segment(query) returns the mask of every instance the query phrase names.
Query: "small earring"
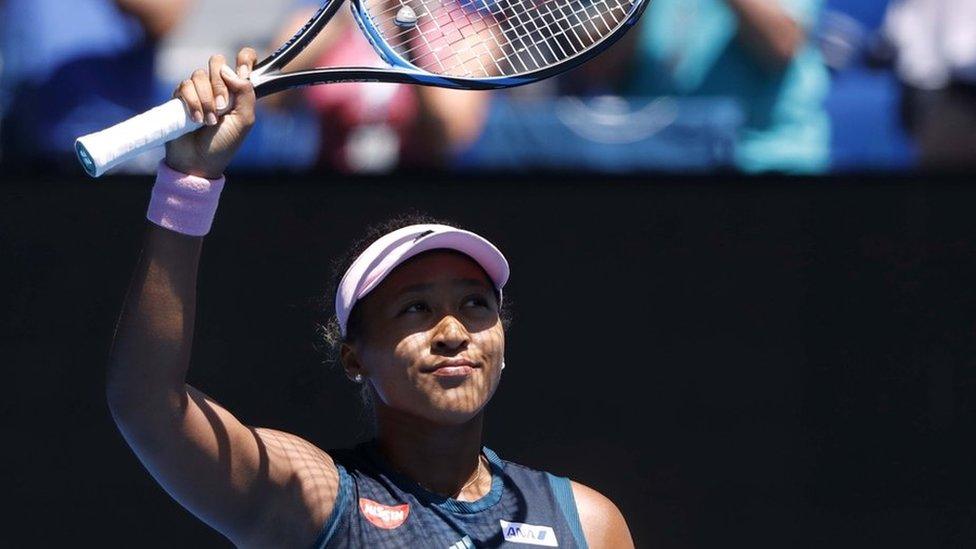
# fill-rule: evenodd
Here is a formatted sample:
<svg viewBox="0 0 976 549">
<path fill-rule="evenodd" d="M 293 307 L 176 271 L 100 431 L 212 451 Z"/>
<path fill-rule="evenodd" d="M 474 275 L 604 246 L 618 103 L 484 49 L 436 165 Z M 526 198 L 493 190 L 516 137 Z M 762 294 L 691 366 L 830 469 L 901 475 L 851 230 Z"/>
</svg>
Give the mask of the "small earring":
<svg viewBox="0 0 976 549">
<path fill-rule="evenodd" d="M 505 364 L 504 359 L 501 364 L 501 370 L 504 370 L 505 368 Z"/>
<path fill-rule="evenodd" d="M 353 379 L 356 383 L 362 383 L 363 381 L 363 375 L 361 374 L 356 374 Z"/>
</svg>

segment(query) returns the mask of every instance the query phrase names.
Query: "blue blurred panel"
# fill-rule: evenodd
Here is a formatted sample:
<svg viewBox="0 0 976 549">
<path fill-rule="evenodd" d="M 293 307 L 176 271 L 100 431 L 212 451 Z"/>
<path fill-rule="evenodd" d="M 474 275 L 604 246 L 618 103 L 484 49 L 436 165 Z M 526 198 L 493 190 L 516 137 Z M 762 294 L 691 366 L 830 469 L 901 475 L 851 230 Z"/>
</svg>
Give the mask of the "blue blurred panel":
<svg viewBox="0 0 976 549">
<path fill-rule="evenodd" d="M 834 171 L 852 171 L 868 169 L 899 170 L 915 167 L 917 160 L 917 155 L 910 138 L 903 128 L 899 117 L 901 97 L 900 85 L 890 71 L 851 70 L 839 73 L 834 77 L 832 89 L 826 105 L 832 120 L 834 129 L 832 141 L 832 166 Z"/>
<path fill-rule="evenodd" d="M 5 105 L 4 149 L 9 158 L 38 159 L 74 157 L 74 138 L 118 122 L 150 107 L 153 94 L 155 48 L 135 19 L 125 14 L 110 0 L 0 0 L 0 46 L 3 52 L 3 74 L 0 80 L 0 100 Z"/>
<path fill-rule="evenodd" d="M 230 170 L 251 171 L 307 171 L 315 166 L 321 145 L 320 127 L 315 113 L 302 109 L 283 111 L 260 108 L 255 123 L 230 166 Z"/>
<path fill-rule="evenodd" d="M 498 94 L 494 99 L 485 129 L 477 142 L 456 159 L 456 167 L 492 170 L 543 169 L 569 170 L 580 169 L 599 172 L 666 171 L 704 171 L 733 166 L 736 137 L 744 119 L 742 111 L 736 102 L 730 99 L 694 98 L 624 98 L 613 96 L 584 99 L 569 97 L 521 100 Z"/>
<path fill-rule="evenodd" d="M 872 30 L 877 29 L 881 26 L 889 0 L 827 0 L 824 7 L 826 11 L 833 11 L 840 12 L 854 19 L 867 29 Z"/>
<path fill-rule="evenodd" d="M 884 42 L 881 38 L 881 31 L 888 4 L 887 0 L 828 0 L 816 31 L 816 39 L 828 66 L 835 70 L 843 70 L 866 65 L 873 57 L 876 62 L 879 55 L 886 57 Z"/>
</svg>

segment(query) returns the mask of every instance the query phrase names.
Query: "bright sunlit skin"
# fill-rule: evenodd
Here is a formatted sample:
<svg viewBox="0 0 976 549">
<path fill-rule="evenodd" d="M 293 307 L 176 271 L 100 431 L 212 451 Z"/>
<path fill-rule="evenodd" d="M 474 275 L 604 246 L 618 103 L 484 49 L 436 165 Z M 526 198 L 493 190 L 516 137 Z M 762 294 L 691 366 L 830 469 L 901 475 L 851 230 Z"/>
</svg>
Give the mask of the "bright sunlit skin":
<svg viewBox="0 0 976 549">
<path fill-rule="evenodd" d="M 364 332 L 354 341 L 343 346 L 340 356 L 349 377 L 361 374 L 370 385 L 376 407 L 379 445 L 394 467 L 435 492 L 451 495 L 468 482 L 479 460 L 484 408 L 499 384 L 504 346 L 504 333 L 492 284 L 480 266 L 467 256 L 451 251 L 430 251 L 403 263 L 359 304 Z M 475 500 L 490 489 L 490 476 L 486 475 L 458 497 Z"/>
</svg>

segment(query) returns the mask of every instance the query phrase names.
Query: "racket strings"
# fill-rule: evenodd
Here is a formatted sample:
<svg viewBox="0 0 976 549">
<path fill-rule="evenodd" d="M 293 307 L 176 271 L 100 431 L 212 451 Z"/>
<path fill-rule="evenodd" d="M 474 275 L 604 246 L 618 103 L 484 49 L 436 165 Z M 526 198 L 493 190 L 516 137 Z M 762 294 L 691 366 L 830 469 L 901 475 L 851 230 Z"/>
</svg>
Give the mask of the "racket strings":
<svg viewBox="0 0 976 549">
<path fill-rule="evenodd" d="M 615 25 L 607 24 L 601 13 L 585 6 L 579 1 L 576 8 L 571 1 L 568 5 L 560 5 L 554 0 L 546 2 L 538 6 L 539 12 L 537 17 L 531 16 L 520 0 L 513 4 L 507 0 L 502 0 L 514 16 L 507 19 L 508 27 L 503 29 L 507 37 L 511 37 L 507 44 L 510 51 L 505 53 L 508 59 L 520 63 L 524 71 L 551 65 L 580 52 L 601 39 L 614 29 Z M 598 17 L 605 23 L 601 30 L 595 23 Z M 621 9 L 621 22 L 627 13 Z M 586 35 L 586 40 L 582 37 L 579 31 Z"/>
<path fill-rule="evenodd" d="M 430 57 L 438 66 L 438 72 L 446 74 L 451 70 L 444 66 L 440 54 L 443 50 L 454 47 L 456 43 L 446 43 L 438 47 L 434 47 L 426 33 L 418 33 L 419 37 L 423 43 L 419 45 L 406 48 L 400 47 L 399 54 L 412 60 L 415 64 L 426 65 L 421 59 Z M 453 48 L 450 54 L 459 54 L 468 51 L 474 52 L 475 47 L 481 45 L 484 52 L 455 65 L 463 65 L 475 59 L 481 63 L 481 57 L 486 56 L 490 58 L 499 74 L 503 74 L 507 71 L 500 66 L 501 60 L 495 58 L 488 49 L 487 42 L 483 42 L 464 49 Z M 472 21 L 466 17 L 465 23 L 450 30 L 455 30 L 464 38 L 464 29 L 473 29 L 478 33 L 489 29 L 489 25 L 483 23 L 479 29 L 474 29 L 480 21 Z M 409 44 L 415 29 L 408 29 L 389 37 L 389 41 L 400 44 Z M 431 17 L 430 21 L 440 36 L 432 38 L 446 37 L 450 31 L 446 31 L 438 22 L 436 17 Z M 432 16 L 433 12 L 424 0 L 420 1 L 427 11 L 423 15 Z M 456 5 L 462 9 L 472 7 L 475 2 L 463 2 Z M 446 2 L 434 7 L 440 9 L 455 2 Z M 481 64 L 482 72 L 486 75 L 492 74 Z M 501 49 L 502 45 L 492 36 L 493 43 Z M 453 21 L 453 11 L 446 15 Z M 397 10 L 396 5 L 388 11 Z M 422 66 L 426 71 L 431 68 Z M 464 11 L 460 12 L 466 15 Z"/>
<path fill-rule="evenodd" d="M 526 35 L 531 32 L 550 30 L 549 35 L 543 38 L 553 38 L 572 30 L 575 35 L 574 25 L 567 28 L 561 28 L 559 32 L 552 32 L 549 28 L 538 25 L 540 21 L 549 24 L 567 22 L 571 16 L 578 14 L 582 10 L 574 10 L 570 13 L 563 12 L 562 18 L 552 12 L 551 7 L 556 0 L 549 0 L 537 6 L 540 12 L 539 17 L 531 18 L 527 21 L 522 16 L 528 11 L 520 1 L 513 4 L 505 0 L 499 0 L 497 4 L 507 7 L 508 19 L 500 21 L 500 24 L 508 23 L 508 27 L 502 27 L 505 36 L 509 38 L 504 45 L 510 47 L 514 54 L 526 52 L 531 58 L 535 66 L 539 67 L 543 65 L 531 55 L 533 46 L 545 44 L 553 59 L 560 57 L 552 48 L 548 40 L 542 41 L 536 40 L 526 43 Z M 568 55 L 563 48 L 557 45 L 564 56 Z M 546 8 L 548 13 L 543 13 L 540 8 Z M 575 53 L 579 50 L 574 47 L 571 53 Z M 545 15 L 551 16 L 550 20 L 546 20 Z M 529 68 L 528 64 L 523 62 L 524 67 Z M 520 48 L 514 42 L 521 43 Z M 591 35 L 589 41 L 594 41 Z M 587 33 L 585 27 L 581 27 Z M 582 43 L 581 39 L 577 40 Z M 576 26 L 580 26 L 579 22 Z"/>
<path fill-rule="evenodd" d="M 496 4 L 505 6 L 510 15 L 509 19 L 500 21 L 500 25 L 507 22 L 510 26 L 502 28 L 507 39 L 504 45 L 496 39 L 497 33 L 489 33 L 495 45 L 501 50 L 507 47 L 509 51 L 506 55 L 507 59 L 496 59 L 486 47 L 482 47 L 486 52 L 463 60 L 450 68 L 445 68 L 441 62 L 438 67 L 443 71 L 466 65 L 471 61 L 478 61 L 487 54 L 501 75 L 516 72 L 523 72 L 543 67 L 557 62 L 578 52 L 597 40 L 589 32 L 586 27 L 587 22 L 578 17 L 583 10 L 575 9 L 567 13 L 559 6 L 561 17 L 551 10 L 555 0 L 549 0 L 536 6 L 539 10 L 540 15 L 527 21 L 521 16 L 528 11 L 520 1 L 513 5 L 505 0 L 499 0 Z M 567 35 L 570 31 L 576 39 L 577 45 L 566 43 L 571 48 L 569 53 L 559 41 L 555 42 L 558 53 L 552 48 L 552 39 Z M 437 55 L 444 49 L 456 45 L 452 43 L 433 49 L 429 49 L 414 57 L 415 64 L 420 58 L 433 56 L 439 62 Z M 537 31 L 541 32 L 548 31 L 548 36 L 543 35 L 544 40 L 534 40 L 527 44 L 525 40 L 525 34 Z M 415 53 L 431 43 L 422 33 L 423 45 L 400 51 L 402 55 Z M 559 32 L 554 32 L 547 25 L 568 22 L 575 15 L 579 21 L 574 25 L 560 26 Z M 502 69 L 501 64 L 512 60 L 513 56 L 523 67 L 517 70 L 514 63 L 509 63 L 510 69 Z M 614 28 L 606 22 L 602 13 L 596 12 L 604 23 L 604 29 L 599 33 L 603 35 Z M 392 36 L 390 40 L 401 40 L 413 31 L 411 29 Z M 475 27 L 474 23 L 468 19 L 458 30 Z M 577 27 L 587 34 L 587 40 L 583 40 L 576 31 Z M 533 61 L 531 65 L 525 61 L 519 53 L 524 53 Z M 458 5 L 462 8 L 472 6 L 472 1 Z M 540 44 L 545 46 L 550 55 L 545 55 L 545 50 L 541 50 Z M 442 36 L 447 35 L 439 25 L 438 30 Z M 532 54 L 532 47 L 537 47 L 540 51 Z M 624 7 L 614 7 L 624 14 Z M 454 53 L 465 53 L 454 47 Z M 487 74 L 487 69 L 481 64 L 482 71 Z M 430 14 L 429 7 L 422 1 L 428 10 L 425 16 Z M 540 21 L 547 24 L 545 27 L 538 25 Z M 521 47 L 512 42 L 511 35 Z M 543 62 L 539 61 L 536 56 L 542 58 Z M 466 48 L 472 52 L 475 48 Z M 504 13 L 500 10 L 494 14 Z M 542 7 L 548 11 L 542 12 Z"/>
<path fill-rule="evenodd" d="M 423 9 L 415 9 L 419 22 L 405 29 L 395 23 L 394 16 L 408 2 L 366 1 L 367 12 L 384 40 L 399 54 L 423 70 L 452 76 L 475 77 L 509 76 L 541 69 L 558 63 L 581 52 L 609 35 L 626 20 L 634 6 L 634 0 L 596 0 L 586 3 L 582 0 L 528 0 L 529 6 L 521 0 L 415 0 Z M 386 9 L 369 10 L 382 3 Z"/>
<path fill-rule="evenodd" d="M 504 59 L 512 69 L 507 71 L 503 69 L 503 73 L 525 72 L 554 64 L 585 48 L 588 44 L 596 41 L 587 28 L 589 21 L 578 20 L 575 25 L 570 22 L 571 17 L 582 12 L 574 9 L 571 13 L 563 13 L 561 17 L 553 12 L 549 2 L 542 6 L 547 9 L 548 13 L 542 12 L 539 17 L 525 19 L 526 10 L 521 9 L 521 3 L 512 4 L 506 2 L 510 9 L 511 16 L 503 22 L 509 25 L 501 27 L 506 38 L 505 44 L 498 44 L 504 55 Z M 564 46 L 555 38 L 570 37 L 570 32 L 575 37 L 578 45 L 573 44 L 571 40 Z M 577 32 L 577 28 L 588 35 L 588 41 L 584 41 Z M 559 30 L 553 31 L 550 26 L 554 22 Z M 466 66 L 466 61 L 461 61 L 458 66 Z M 571 52 L 565 51 L 568 46 Z M 570 23 L 563 27 L 562 23 Z M 538 25 L 545 22 L 546 26 Z M 560 49 L 559 54 L 554 49 Z"/>
</svg>

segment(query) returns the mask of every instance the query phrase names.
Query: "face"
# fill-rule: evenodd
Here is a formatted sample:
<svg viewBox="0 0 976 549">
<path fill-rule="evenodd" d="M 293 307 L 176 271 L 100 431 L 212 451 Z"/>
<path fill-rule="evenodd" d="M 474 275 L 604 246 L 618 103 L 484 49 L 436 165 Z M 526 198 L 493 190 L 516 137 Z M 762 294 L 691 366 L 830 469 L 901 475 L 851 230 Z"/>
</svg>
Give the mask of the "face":
<svg viewBox="0 0 976 549">
<path fill-rule="evenodd" d="M 459 424 L 469 420 L 479 412 L 491 397 L 498 385 L 504 348 L 504 333 L 492 284 L 478 264 L 463 254 L 447 251 L 433 251 L 420 254 L 397 267 L 383 282 L 359 303 L 363 332 L 357 340 L 342 349 L 343 362 L 349 374 L 361 373 L 371 384 L 383 405 L 438 423 Z"/>
</svg>

